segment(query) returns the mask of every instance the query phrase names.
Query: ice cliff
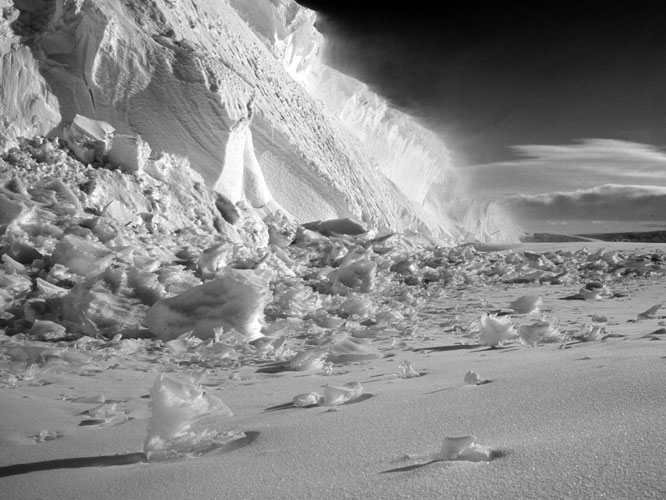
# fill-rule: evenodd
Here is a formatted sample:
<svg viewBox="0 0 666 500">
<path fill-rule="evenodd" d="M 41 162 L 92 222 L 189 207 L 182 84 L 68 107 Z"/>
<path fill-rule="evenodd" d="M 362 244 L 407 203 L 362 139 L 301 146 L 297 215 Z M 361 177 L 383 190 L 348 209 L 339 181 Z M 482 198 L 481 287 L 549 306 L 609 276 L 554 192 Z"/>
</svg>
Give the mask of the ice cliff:
<svg viewBox="0 0 666 500">
<path fill-rule="evenodd" d="M 147 3 L 127 0 L 0 0 L 0 79 L 0 150 L 14 146 L 18 137 L 53 134 L 58 136 L 77 114 L 113 125 L 117 134 L 138 135 L 155 151 L 186 157 L 208 185 L 234 202 L 244 201 L 265 211 L 283 210 L 299 221 L 345 217 L 360 219 L 375 227 L 425 231 L 451 242 L 465 238 L 506 239 L 504 228 L 494 226 L 482 208 L 473 221 L 453 215 L 462 211 L 433 196 L 432 186 L 446 186 L 447 193 L 457 190 L 457 178 L 449 164 L 448 151 L 435 136 L 407 116 L 392 109 L 364 85 L 325 66 L 318 57 L 321 37 L 313 28 L 314 14 L 290 0 L 155 0 Z"/>
</svg>

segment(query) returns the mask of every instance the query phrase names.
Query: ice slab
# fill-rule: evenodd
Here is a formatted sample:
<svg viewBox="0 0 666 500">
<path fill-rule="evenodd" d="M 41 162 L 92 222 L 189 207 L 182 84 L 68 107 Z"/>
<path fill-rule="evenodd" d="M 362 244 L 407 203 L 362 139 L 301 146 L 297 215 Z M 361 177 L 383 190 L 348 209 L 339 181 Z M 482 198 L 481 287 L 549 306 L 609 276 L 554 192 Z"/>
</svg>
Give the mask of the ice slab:
<svg viewBox="0 0 666 500">
<path fill-rule="evenodd" d="M 113 140 L 114 127 L 105 122 L 91 119 L 77 114 L 70 126 L 63 131 L 63 138 L 76 157 L 84 164 L 89 164 L 96 160 L 100 160 L 110 152 Z"/>
<path fill-rule="evenodd" d="M 527 295 L 519 298 L 510 303 L 509 306 L 512 310 L 518 314 L 528 314 L 538 312 L 539 308 L 543 302 L 542 298 L 534 295 Z"/>
<path fill-rule="evenodd" d="M 200 456 L 210 453 L 236 439 L 244 437 L 243 432 L 218 430 L 217 426 L 221 418 L 233 416 L 231 410 L 218 398 L 209 394 L 199 386 L 178 381 L 162 374 L 156 378 L 150 393 L 150 406 L 151 414 L 147 438 L 144 445 L 144 451 L 149 461 L 161 461 Z"/>
<path fill-rule="evenodd" d="M 144 323 L 154 334 L 163 340 L 171 340 L 190 330 L 200 339 L 214 338 L 216 329 L 235 330 L 244 335 L 245 340 L 251 341 L 262 336 L 261 330 L 265 306 L 273 299 L 266 282 L 252 271 L 230 269 L 221 277 L 190 289 L 176 296 L 158 301 L 151 308 L 146 315 Z"/>
<path fill-rule="evenodd" d="M 488 447 L 477 444 L 475 436 L 462 436 L 460 437 L 446 437 L 443 442 L 440 452 L 433 457 L 439 460 L 456 460 L 476 462 L 486 461 L 490 461 L 498 455 L 497 452 Z"/>
<path fill-rule="evenodd" d="M 125 134 L 119 134 L 114 136 L 113 141 L 109 155 L 110 162 L 124 172 L 129 173 L 136 173 L 144 170 L 147 164 L 151 151 L 150 147 L 146 141 L 142 140 L 140 136 Z"/>
</svg>

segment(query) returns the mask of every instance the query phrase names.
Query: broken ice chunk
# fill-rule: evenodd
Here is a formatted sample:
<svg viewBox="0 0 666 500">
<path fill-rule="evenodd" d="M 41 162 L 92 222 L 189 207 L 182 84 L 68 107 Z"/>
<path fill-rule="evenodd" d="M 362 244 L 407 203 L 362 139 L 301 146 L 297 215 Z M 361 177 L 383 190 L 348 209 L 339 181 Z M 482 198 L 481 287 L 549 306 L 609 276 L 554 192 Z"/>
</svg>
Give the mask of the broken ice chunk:
<svg viewBox="0 0 666 500">
<path fill-rule="evenodd" d="M 480 320 L 480 336 L 479 340 L 480 344 L 494 347 L 501 346 L 506 342 L 516 339 L 518 335 L 512 322 L 509 316 L 498 317 L 497 315 L 484 315 Z"/>
<path fill-rule="evenodd" d="M 379 357 L 379 353 L 373 348 L 368 339 L 355 338 L 351 337 L 345 337 L 334 342 L 331 346 L 328 356 L 328 360 L 337 364 L 375 359 Z"/>
<path fill-rule="evenodd" d="M 463 436 L 461 437 L 449 437 L 445 438 L 439 453 L 439 458 L 442 460 L 455 460 L 459 458 L 462 452 L 475 442 L 475 436 Z"/>
<path fill-rule="evenodd" d="M 648 310 L 642 312 L 637 315 L 638 320 L 653 319 L 655 318 L 655 315 L 658 310 L 662 307 L 662 304 L 656 304 L 648 309 Z"/>
<path fill-rule="evenodd" d="M 372 291 L 375 285 L 375 280 L 377 265 L 374 261 L 368 260 L 359 260 L 328 274 L 328 278 L 334 285 L 334 290 L 339 293 L 344 292 L 344 288 L 335 286 L 340 283 L 353 290 L 366 293 Z"/>
<path fill-rule="evenodd" d="M 413 256 L 408 258 L 397 261 L 391 265 L 390 270 L 392 272 L 407 276 L 410 275 L 414 275 L 418 273 L 417 258 Z"/>
<path fill-rule="evenodd" d="M 152 150 L 146 141 L 142 140 L 140 136 L 124 134 L 118 134 L 113 137 L 113 143 L 109 155 L 109 159 L 111 163 L 119 168 L 122 172 L 129 173 L 137 173 L 144 170 Z"/>
<path fill-rule="evenodd" d="M 465 384 L 470 385 L 480 385 L 484 383 L 485 381 L 475 372 L 470 370 L 465 374 L 464 379 Z"/>
<path fill-rule="evenodd" d="M 316 231 L 324 235 L 329 236 L 337 234 L 356 235 L 365 233 L 368 230 L 359 223 L 347 218 L 317 221 L 302 224 L 302 227 L 309 230 Z"/>
<path fill-rule="evenodd" d="M 66 336 L 66 328 L 61 325 L 51 321 L 45 320 L 36 320 L 28 332 L 28 335 L 39 340 L 52 340 L 61 339 Z"/>
<path fill-rule="evenodd" d="M 128 418 L 126 413 L 117 409 L 117 403 L 103 403 L 83 413 L 92 418 L 84 420 L 79 423 L 79 426 L 94 427 L 108 427 L 124 423 L 128 421 Z"/>
<path fill-rule="evenodd" d="M 331 376 L 333 373 L 333 363 L 329 361 L 325 361 L 327 362 L 324 362 L 322 367 L 321 370 L 321 374 L 327 376 Z"/>
<path fill-rule="evenodd" d="M 67 267 L 61 264 L 55 263 L 52 262 L 52 266 L 48 273 L 46 277 L 46 281 L 51 284 L 64 283 L 66 284 L 71 283 L 77 283 L 81 281 L 80 276 L 75 273 L 70 272 Z M 69 285 L 62 285 L 67 287 L 65 290 L 69 289 Z"/>
<path fill-rule="evenodd" d="M 268 229 L 269 235 L 269 244 L 274 245 L 279 248 L 286 248 L 291 244 L 293 240 L 293 236 L 289 234 L 285 234 L 279 231 L 275 228 L 270 225 Z"/>
<path fill-rule="evenodd" d="M 604 284 L 597 282 L 591 282 L 582 287 L 579 291 L 579 296 L 585 300 L 599 300 L 603 298 L 611 297 L 613 295 L 609 288 Z"/>
<path fill-rule="evenodd" d="M 155 273 L 132 268 L 127 272 L 127 284 L 133 291 L 135 297 L 142 301 L 146 305 L 151 306 L 161 298 L 165 293 L 163 285 L 159 282 L 158 277 Z"/>
<path fill-rule="evenodd" d="M 60 297 L 67 294 L 68 290 L 60 287 L 42 279 L 43 278 L 36 278 L 36 288 L 40 296 L 46 298 L 56 297 Z"/>
<path fill-rule="evenodd" d="M 220 193 L 217 193 L 216 196 L 215 205 L 225 221 L 234 226 L 241 218 L 241 214 L 237 206 L 229 199 Z M 270 237 L 270 227 L 269 229 L 269 239 Z"/>
<path fill-rule="evenodd" d="M 329 329 L 335 329 L 341 327 L 345 322 L 345 320 L 335 316 L 330 315 L 324 311 L 318 311 L 313 315 L 312 319 L 316 325 L 322 328 Z"/>
<path fill-rule="evenodd" d="M 339 309 L 343 314 L 354 315 L 361 317 L 365 317 L 371 314 L 375 308 L 375 304 L 369 299 L 363 296 L 358 296 L 354 297 L 351 297 L 346 300 L 340 305 Z"/>
<path fill-rule="evenodd" d="M 4 271 L 0 270 L 0 289 L 5 291 L 11 296 L 19 296 L 32 289 L 32 282 L 28 277 L 16 274 L 6 274 Z"/>
<path fill-rule="evenodd" d="M 64 433 L 61 431 L 55 431 L 42 430 L 37 435 L 27 436 L 31 438 L 37 443 L 41 443 L 55 440 L 64 437 Z"/>
<path fill-rule="evenodd" d="M 527 345 L 534 347 L 541 342 L 557 342 L 563 340 L 562 334 L 548 321 L 538 321 L 528 325 L 522 325 L 519 329 L 519 333 L 521 342 Z"/>
<path fill-rule="evenodd" d="M 582 342 L 597 341 L 601 340 L 609 334 L 604 326 L 594 325 L 583 325 L 580 330 L 572 335 L 572 339 L 573 338 Z"/>
<path fill-rule="evenodd" d="M 199 256 L 197 265 L 203 279 L 213 279 L 218 271 L 226 267 L 233 258 L 234 248 L 233 246 L 227 243 L 220 243 L 203 250 Z"/>
<path fill-rule="evenodd" d="M 321 303 L 319 295 L 313 292 L 311 288 L 298 284 L 291 286 L 277 295 L 273 302 L 273 306 L 279 306 L 286 316 L 296 319 L 305 317 L 316 312 L 316 314 L 326 314 L 325 311 L 320 311 Z M 341 321 L 340 318 L 336 318 Z"/>
<path fill-rule="evenodd" d="M 0 314 L 20 304 L 22 300 L 25 300 L 25 296 L 29 293 L 32 287 L 32 282 L 28 277 L 14 274 L 6 274 L 0 270 Z"/>
<path fill-rule="evenodd" d="M 102 121 L 93 120 L 77 114 L 70 126 L 64 129 L 63 134 L 63 138 L 78 160 L 85 164 L 91 163 L 95 160 L 100 160 L 109 153 L 112 144 L 114 129 L 110 124 Z"/>
<path fill-rule="evenodd" d="M 542 305 L 543 301 L 541 297 L 533 295 L 527 295 L 519 298 L 510 303 L 508 306 L 518 314 L 525 314 L 534 313 L 538 312 L 540 306 Z"/>
<path fill-rule="evenodd" d="M 438 460 L 451 461 L 456 460 L 477 462 L 486 461 L 490 461 L 498 455 L 488 447 L 482 446 L 475 443 L 476 438 L 473 436 L 462 436 L 460 437 L 446 437 L 442 445 L 440 452 L 433 457 Z"/>
<path fill-rule="evenodd" d="M 357 382 L 351 382 L 341 386 L 334 386 L 326 385 L 324 391 L 324 395 L 323 406 L 336 406 L 358 399 L 363 393 L 363 388 L 361 384 Z"/>
<path fill-rule="evenodd" d="M 10 345 L 4 348 L 4 353 L 11 359 L 15 361 L 23 361 L 30 365 L 41 363 L 45 363 L 48 359 L 58 357 L 58 354 L 56 350 L 52 348 L 37 344 L 27 344 L 23 345 Z"/>
<path fill-rule="evenodd" d="M 399 365 L 399 377 L 405 379 L 419 377 L 422 375 L 419 372 L 415 370 L 411 361 L 405 360 Z"/>
<path fill-rule="evenodd" d="M 19 380 L 15 375 L 8 373 L 1 373 L 0 371 L 0 387 L 15 387 L 19 384 Z"/>
<path fill-rule="evenodd" d="M 72 323 L 71 327 L 77 327 L 83 333 L 90 336 L 105 335 L 111 336 L 118 333 L 128 336 L 138 336 L 141 332 L 141 320 L 146 307 L 134 300 L 129 299 L 120 294 L 116 294 L 104 279 L 92 278 L 74 287 L 62 300 L 62 318 Z"/>
<path fill-rule="evenodd" d="M 165 342 L 165 346 L 170 353 L 175 354 L 181 354 L 186 352 L 197 345 L 202 342 L 200 339 L 192 338 L 191 336 L 191 332 L 188 332 L 175 339 Z"/>
<path fill-rule="evenodd" d="M 94 358 L 89 354 L 79 350 L 68 350 L 62 353 L 61 358 L 71 364 L 77 365 L 81 365 L 89 363 Z"/>
<path fill-rule="evenodd" d="M 64 265 L 73 272 L 83 276 L 89 276 L 104 270 L 113 257 L 112 253 L 104 246 L 83 238 L 69 234 L 63 237 L 56 246 L 51 258 L 52 262 Z"/>
<path fill-rule="evenodd" d="M 292 401 L 295 407 L 302 407 L 317 406 L 322 404 L 325 398 L 316 392 L 312 392 L 298 395 L 294 397 Z"/>
<path fill-rule="evenodd" d="M 108 227 L 102 227 L 101 223 L 97 222 L 92 222 L 92 227 L 97 235 L 102 236 L 102 239 L 108 241 L 114 237 L 117 233 L 113 229 L 113 223 L 109 224 L 111 220 L 121 226 L 136 226 L 140 220 L 136 212 L 129 207 L 124 203 L 118 200 L 112 200 L 104 207 L 101 213 L 104 221 L 108 224 Z"/>
<path fill-rule="evenodd" d="M 115 415 L 117 412 L 117 403 L 114 402 L 110 403 L 104 403 L 94 407 L 84 412 L 87 415 L 94 418 L 106 418 Z"/>
<path fill-rule="evenodd" d="M 264 307 L 271 301 L 272 295 L 266 282 L 249 270 L 236 270 L 230 269 L 221 277 L 190 289 L 174 297 L 160 300 L 153 305 L 146 315 L 144 323 L 154 334 L 163 340 L 171 340 L 188 331 L 192 331 L 195 336 L 203 339 L 214 338 L 214 329 L 222 327 L 226 330 L 234 329 L 244 335 L 245 340 L 252 341 L 262 336 L 261 331 Z"/>
<path fill-rule="evenodd" d="M 25 266 L 11 257 L 7 254 L 4 254 L 0 259 L 2 261 L 5 272 L 10 275 L 15 274 L 23 275 L 27 274 L 27 270 Z"/>
<path fill-rule="evenodd" d="M 323 368 L 327 353 L 320 351 L 311 350 L 309 351 L 302 351 L 296 354 L 294 357 L 290 359 L 289 365 L 291 370 L 300 371 L 319 371 Z"/>
<path fill-rule="evenodd" d="M 402 313 L 396 310 L 388 310 L 379 312 L 375 316 L 375 318 L 378 323 L 395 323 L 400 321 L 404 319 L 404 317 Z"/>
<path fill-rule="evenodd" d="M 106 404 L 106 397 L 102 394 L 93 394 L 95 395 L 84 396 L 68 399 L 67 400 L 74 403 L 87 404 Z"/>
<path fill-rule="evenodd" d="M 41 204 L 57 215 L 64 216 L 72 216 L 81 213 L 82 209 L 80 201 L 72 191 L 65 183 L 58 179 L 45 178 L 29 189 L 29 192 L 33 200 Z"/>
<path fill-rule="evenodd" d="M 209 395 L 199 386 L 177 381 L 162 374 L 156 378 L 150 393 L 150 405 L 151 415 L 148 430 L 148 435 L 144 445 L 144 451 L 149 461 L 161 461 L 178 458 L 200 456 L 216 449 L 239 437 L 243 437 L 242 433 L 216 430 L 215 423 L 221 417 L 230 417 L 233 413 L 219 398 Z"/>
<path fill-rule="evenodd" d="M 405 302 L 409 304 L 413 304 L 416 300 L 412 293 L 407 289 L 404 289 L 397 299 L 401 302 Z"/>
<path fill-rule="evenodd" d="M 28 210 L 28 208 L 23 197 L 17 196 L 11 193 L 6 192 L 0 192 L 0 233 L 3 233 L 6 227 L 17 219 Z"/>
</svg>

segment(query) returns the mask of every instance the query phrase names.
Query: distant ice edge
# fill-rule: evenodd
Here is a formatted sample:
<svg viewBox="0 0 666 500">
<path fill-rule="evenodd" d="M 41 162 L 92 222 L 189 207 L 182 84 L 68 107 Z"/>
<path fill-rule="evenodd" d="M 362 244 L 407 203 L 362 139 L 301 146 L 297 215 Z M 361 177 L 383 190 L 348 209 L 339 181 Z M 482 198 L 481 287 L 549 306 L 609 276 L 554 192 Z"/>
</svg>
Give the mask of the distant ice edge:
<svg viewBox="0 0 666 500">
<path fill-rule="evenodd" d="M 262 2 L 195 0 L 176 2 L 163 0 L 137 4 L 111 0 L 56 0 L 46 6 L 38 0 L 0 0 L 0 76 L 4 93 L 0 101 L 0 150 L 12 147 L 20 137 L 59 133 L 77 114 L 110 123 L 120 134 L 141 135 L 153 151 L 185 156 L 209 185 L 235 202 L 243 200 L 251 206 L 269 211 L 281 209 L 301 221 L 351 216 L 379 228 L 425 232 L 444 242 L 517 240 L 518 232 L 496 206 L 470 199 L 440 139 L 406 115 L 395 110 L 363 84 L 324 65 L 318 56 L 322 37 L 313 29 L 314 13 L 289 0 Z"/>
</svg>

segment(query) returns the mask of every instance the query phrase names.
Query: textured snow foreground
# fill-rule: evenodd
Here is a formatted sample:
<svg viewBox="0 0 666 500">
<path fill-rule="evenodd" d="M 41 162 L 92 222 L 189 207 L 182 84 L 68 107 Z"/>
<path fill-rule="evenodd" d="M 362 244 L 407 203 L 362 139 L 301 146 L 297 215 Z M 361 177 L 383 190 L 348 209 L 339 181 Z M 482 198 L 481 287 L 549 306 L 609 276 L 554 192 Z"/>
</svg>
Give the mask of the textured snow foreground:
<svg viewBox="0 0 666 500">
<path fill-rule="evenodd" d="M 0 159 L 0 489 L 4 498 L 453 498 L 661 498 L 665 496 L 663 410 L 666 404 L 664 294 L 666 263 L 663 246 L 534 246 L 499 249 L 482 245 L 439 247 L 414 234 L 380 234 L 349 219 L 298 225 L 276 212 L 259 211 L 209 191 L 183 160 L 167 155 L 146 159 L 141 168 L 127 172 L 110 162 L 82 165 L 59 141 L 36 138 L 9 152 Z"/>
</svg>

